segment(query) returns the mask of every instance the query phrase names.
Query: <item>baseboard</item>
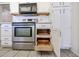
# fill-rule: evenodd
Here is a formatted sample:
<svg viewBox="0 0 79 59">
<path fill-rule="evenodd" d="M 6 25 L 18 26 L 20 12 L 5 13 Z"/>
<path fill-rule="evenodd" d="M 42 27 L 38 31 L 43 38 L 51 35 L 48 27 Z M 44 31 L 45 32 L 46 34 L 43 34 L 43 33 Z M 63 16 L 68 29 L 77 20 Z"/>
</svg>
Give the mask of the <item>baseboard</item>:
<svg viewBox="0 0 79 59">
<path fill-rule="evenodd" d="M 75 51 L 72 49 L 70 50 L 77 55 L 78 57 L 79 55 L 79 53 Z"/>
</svg>

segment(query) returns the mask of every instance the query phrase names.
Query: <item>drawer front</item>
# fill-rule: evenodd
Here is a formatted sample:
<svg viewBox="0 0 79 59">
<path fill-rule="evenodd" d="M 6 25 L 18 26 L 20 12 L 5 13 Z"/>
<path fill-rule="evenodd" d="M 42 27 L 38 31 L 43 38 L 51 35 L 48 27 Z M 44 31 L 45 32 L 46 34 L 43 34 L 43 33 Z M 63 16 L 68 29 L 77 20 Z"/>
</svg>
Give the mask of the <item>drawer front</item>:
<svg viewBox="0 0 79 59">
<path fill-rule="evenodd" d="M 12 41 L 12 37 L 1 37 L 1 40 L 4 41 Z"/>
<path fill-rule="evenodd" d="M 11 24 L 5 23 L 7 24 L 1 24 L 1 28 L 12 28 L 12 24 Z"/>
<path fill-rule="evenodd" d="M 13 47 L 12 45 L 13 49 L 34 49 L 34 43 L 13 43 Z"/>
<path fill-rule="evenodd" d="M 51 21 L 47 19 L 38 19 L 38 23 L 51 23 Z"/>
<path fill-rule="evenodd" d="M 38 23 L 51 23 L 51 19 L 50 21 L 49 17 L 42 17 L 42 16 L 38 18 Z"/>
<path fill-rule="evenodd" d="M 1 32 L 12 32 L 12 29 L 1 29 Z"/>
<path fill-rule="evenodd" d="M 12 37 L 12 33 L 8 32 L 7 33 L 5 32 L 3 33 L 1 33 L 1 37 Z"/>
<path fill-rule="evenodd" d="M 40 29 L 40 28 L 44 29 L 48 29 L 52 27 L 51 26 L 50 24 L 36 24 L 36 28 Z"/>
<path fill-rule="evenodd" d="M 1 47 L 12 47 L 12 41 L 1 41 Z"/>
<path fill-rule="evenodd" d="M 8 37 L 12 36 L 12 30 L 2 30 L 1 28 L 1 36 L 8 36 Z"/>
</svg>

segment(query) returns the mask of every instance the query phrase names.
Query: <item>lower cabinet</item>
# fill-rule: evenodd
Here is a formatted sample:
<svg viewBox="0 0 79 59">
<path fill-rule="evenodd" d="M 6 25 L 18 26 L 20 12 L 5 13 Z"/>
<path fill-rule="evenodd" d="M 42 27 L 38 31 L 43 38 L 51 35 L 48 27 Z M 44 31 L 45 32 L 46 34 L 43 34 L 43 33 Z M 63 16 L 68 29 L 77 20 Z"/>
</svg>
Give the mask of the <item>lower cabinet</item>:
<svg viewBox="0 0 79 59">
<path fill-rule="evenodd" d="M 49 28 L 48 27 L 50 27 L 49 24 L 43 24 L 40 26 L 39 25 L 39 29 L 37 26 L 36 32 L 37 30 L 36 37 L 35 50 L 38 51 L 53 51 L 53 48 L 50 41 L 51 41 L 51 34 L 50 36 L 51 29 Z M 45 26 L 47 25 L 47 27 Z M 42 28 L 42 26 L 43 26 L 43 27 Z"/>
<path fill-rule="evenodd" d="M 12 47 L 12 25 L 9 23 L 5 23 L 1 24 L 1 47 Z"/>
</svg>

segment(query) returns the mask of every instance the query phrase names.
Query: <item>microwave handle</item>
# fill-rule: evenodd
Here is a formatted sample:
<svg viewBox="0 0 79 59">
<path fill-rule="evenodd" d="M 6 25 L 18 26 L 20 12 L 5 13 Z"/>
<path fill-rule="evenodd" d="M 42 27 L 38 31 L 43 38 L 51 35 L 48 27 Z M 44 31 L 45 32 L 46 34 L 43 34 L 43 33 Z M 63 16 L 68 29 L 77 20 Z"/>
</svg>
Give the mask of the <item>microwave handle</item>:
<svg viewBox="0 0 79 59">
<path fill-rule="evenodd" d="M 31 6 L 31 12 L 32 10 L 32 4 Z"/>
</svg>

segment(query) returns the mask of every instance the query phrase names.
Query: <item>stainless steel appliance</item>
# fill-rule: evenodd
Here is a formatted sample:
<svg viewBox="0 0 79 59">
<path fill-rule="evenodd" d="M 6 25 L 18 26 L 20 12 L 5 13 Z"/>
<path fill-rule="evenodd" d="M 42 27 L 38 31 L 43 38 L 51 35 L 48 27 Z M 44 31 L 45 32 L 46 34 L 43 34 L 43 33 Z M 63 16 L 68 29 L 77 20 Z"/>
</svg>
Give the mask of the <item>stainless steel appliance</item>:
<svg viewBox="0 0 79 59">
<path fill-rule="evenodd" d="M 19 4 L 19 10 L 20 14 L 36 14 L 37 12 L 37 3 L 24 3 L 22 4 L 23 3 Z"/>
<path fill-rule="evenodd" d="M 13 27 L 13 44 L 12 45 L 13 49 L 34 49 L 35 35 L 35 22 L 31 22 L 35 19 L 28 19 L 28 22 L 14 22 L 12 23 Z"/>
</svg>

